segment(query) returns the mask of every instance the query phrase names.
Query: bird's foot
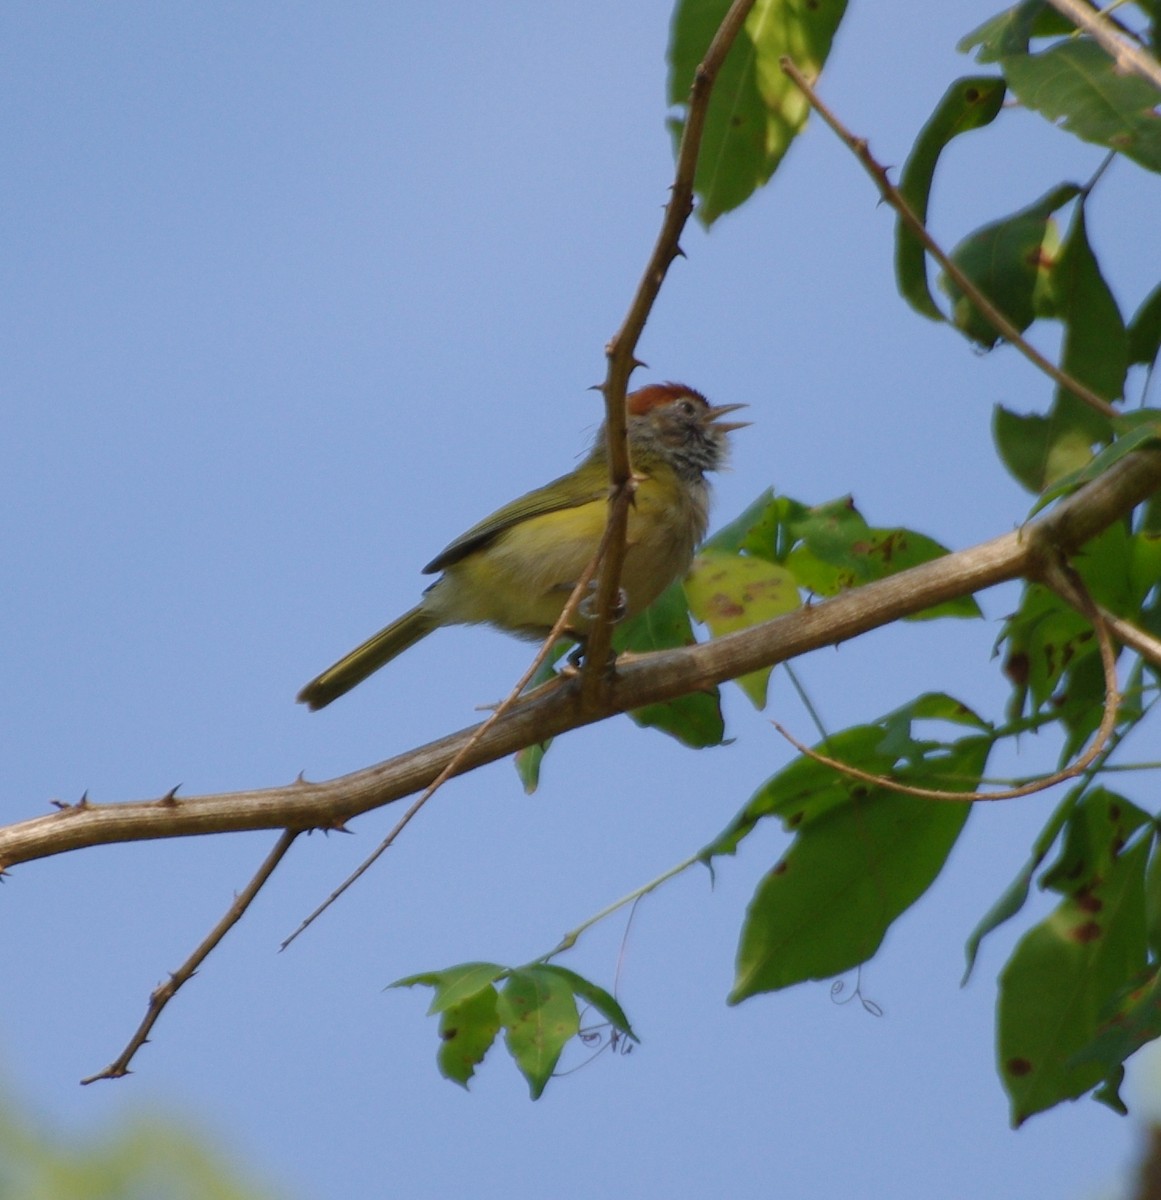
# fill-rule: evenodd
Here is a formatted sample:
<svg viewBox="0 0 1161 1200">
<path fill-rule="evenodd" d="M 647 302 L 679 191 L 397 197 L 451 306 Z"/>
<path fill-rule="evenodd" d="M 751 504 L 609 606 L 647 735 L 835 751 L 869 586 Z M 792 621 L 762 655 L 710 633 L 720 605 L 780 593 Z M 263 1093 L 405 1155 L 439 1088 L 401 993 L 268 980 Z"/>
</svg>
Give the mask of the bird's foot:
<svg viewBox="0 0 1161 1200">
<path fill-rule="evenodd" d="M 588 621 L 596 619 L 597 615 L 596 606 L 598 581 L 594 580 L 589 583 L 588 593 L 580 602 L 577 607 L 577 614 Z M 610 613 L 610 618 L 614 623 L 623 619 L 627 610 L 628 600 L 627 594 L 624 589 L 619 587 L 617 591 L 612 609 Z"/>
</svg>

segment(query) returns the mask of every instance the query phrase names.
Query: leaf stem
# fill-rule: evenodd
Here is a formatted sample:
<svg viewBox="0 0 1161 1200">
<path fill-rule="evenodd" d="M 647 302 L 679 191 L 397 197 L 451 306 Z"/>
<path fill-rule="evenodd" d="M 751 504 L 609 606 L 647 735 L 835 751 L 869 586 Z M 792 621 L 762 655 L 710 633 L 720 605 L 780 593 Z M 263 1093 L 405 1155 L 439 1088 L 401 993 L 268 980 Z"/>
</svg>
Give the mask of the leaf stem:
<svg viewBox="0 0 1161 1200">
<path fill-rule="evenodd" d="M 607 906 L 564 935 L 556 947 L 539 958 L 535 962 L 546 962 L 573 947 L 581 935 L 590 928 L 627 905 L 632 904 L 702 860 L 702 852 L 700 851 L 668 869 L 660 875 Z"/>
</svg>

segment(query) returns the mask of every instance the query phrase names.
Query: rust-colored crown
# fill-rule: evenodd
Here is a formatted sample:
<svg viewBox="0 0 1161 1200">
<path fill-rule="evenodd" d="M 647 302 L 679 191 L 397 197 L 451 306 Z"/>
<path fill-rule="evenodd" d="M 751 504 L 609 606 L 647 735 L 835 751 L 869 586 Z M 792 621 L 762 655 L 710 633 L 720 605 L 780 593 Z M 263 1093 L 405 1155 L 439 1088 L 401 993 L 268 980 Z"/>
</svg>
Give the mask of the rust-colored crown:
<svg viewBox="0 0 1161 1200">
<path fill-rule="evenodd" d="M 666 382 L 646 386 L 627 395 L 627 406 L 629 414 L 633 416 L 643 416 L 655 408 L 672 402 L 682 396 L 689 396 L 695 398 L 708 407 L 708 402 L 704 396 L 693 388 L 674 382 Z"/>
</svg>

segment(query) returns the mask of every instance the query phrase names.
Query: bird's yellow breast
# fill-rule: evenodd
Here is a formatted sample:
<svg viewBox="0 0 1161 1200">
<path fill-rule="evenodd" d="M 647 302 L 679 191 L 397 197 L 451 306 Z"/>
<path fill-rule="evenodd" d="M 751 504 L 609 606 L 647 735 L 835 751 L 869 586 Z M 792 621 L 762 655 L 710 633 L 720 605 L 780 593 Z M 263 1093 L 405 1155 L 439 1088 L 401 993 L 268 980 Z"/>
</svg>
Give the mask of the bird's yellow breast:
<svg viewBox="0 0 1161 1200">
<path fill-rule="evenodd" d="M 602 499 L 525 518 L 446 568 L 443 577 L 429 590 L 426 601 L 446 622 L 491 623 L 532 637 L 543 636 L 558 618 L 569 595 L 600 544 L 608 514 L 608 502 Z M 640 479 L 628 517 L 625 559 L 621 579 L 628 616 L 644 610 L 672 581 L 686 572 L 695 548 L 705 531 L 707 506 L 706 490 L 683 487 L 671 471 L 661 470 Z"/>
</svg>

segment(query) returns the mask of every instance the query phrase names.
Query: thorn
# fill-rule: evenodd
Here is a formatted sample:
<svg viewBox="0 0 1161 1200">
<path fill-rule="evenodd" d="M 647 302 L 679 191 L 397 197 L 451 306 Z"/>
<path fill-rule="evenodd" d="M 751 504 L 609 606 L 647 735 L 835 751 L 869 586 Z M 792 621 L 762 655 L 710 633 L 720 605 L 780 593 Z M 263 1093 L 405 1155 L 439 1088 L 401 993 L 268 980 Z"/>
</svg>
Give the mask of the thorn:
<svg viewBox="0 0 1161 1200">
<path fill-rule="evenodd" d="M 585 390 L 595 391 L 603 393 L 606 385 L 602 382 L 590 386 Z"/>
<path fill-rule="evenodd" d="M 162 797 L 156 803 L 165 806 L 175 806 L 177 803 L 177 793 L 182 784 L 179 783 L 172 788 Z"/>
<path fill-rule="evenodd" d="M 305 777 L 304 771 L 300 771 L 295 780 L 295 786 L 309 786 L 309 784 Z"/>
<path fill-rule="evenodd" d="M 71 807 L 68 803 L 58 799 L 50 799 L 49 804 L 59 810 L 65 810 Z"/>
<path fill-rule="evenodd" d="M 631 360 L 631 369 L 634 370 L 641 368 L 648 369 L 648 364 L 635 356 Z"/>
<path fill-rule="evenodd" d="M 89 807 L 89 802 L 87 789 L 86 789 L 77 803 L 74 807 L 78 809 L 84 809 Z"/>
<path fill-rule="evenodd" d="M 680 245 L 674 246 L 673 258 L 679 258 L 677 257 L 688 259 L 688 256 L 684 250 Z"/>
</svg>

